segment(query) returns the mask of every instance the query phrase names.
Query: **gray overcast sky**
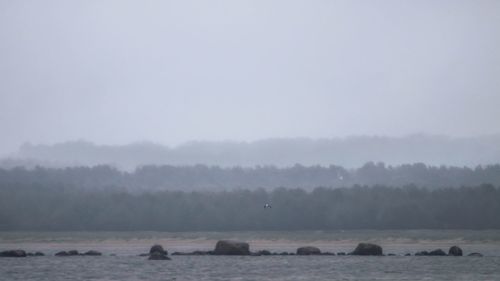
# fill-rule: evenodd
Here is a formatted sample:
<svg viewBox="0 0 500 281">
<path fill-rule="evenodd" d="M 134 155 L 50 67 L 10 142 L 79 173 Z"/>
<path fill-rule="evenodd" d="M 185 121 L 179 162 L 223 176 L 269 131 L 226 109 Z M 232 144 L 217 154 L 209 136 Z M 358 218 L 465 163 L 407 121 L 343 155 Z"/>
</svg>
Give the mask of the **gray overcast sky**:
<svg viewBox="0 0 500 281">
<path fill-rule="evenodd" d="M 119 144 L 147 140 L 171 145 L 190 140 L 252 140 L 271 137 L 331 137 L 366 134 L 399 136 L 418 132 L 464 136 L 500 133 L 500 1 L 469 0 L 431 1 L 305 1 L 254 0 L 250 1 L 83 1 L 26 1 L 0 0 L 0 153 L 11 152 L 24 142 L 49 143 L 80 139 L 109 144 Z"/>
</svg>

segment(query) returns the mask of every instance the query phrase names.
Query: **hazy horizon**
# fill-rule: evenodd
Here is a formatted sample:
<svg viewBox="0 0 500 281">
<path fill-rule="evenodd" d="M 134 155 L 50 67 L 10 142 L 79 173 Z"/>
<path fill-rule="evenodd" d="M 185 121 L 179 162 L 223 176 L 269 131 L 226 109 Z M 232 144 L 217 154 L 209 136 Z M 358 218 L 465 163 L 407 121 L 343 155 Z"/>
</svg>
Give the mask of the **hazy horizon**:
<svg viewBox="0 0 500 281">
<path fill-rule="evenodd" d="M 0 1 L 0 129 L 0 156 L 13 151 L 25 142 L 51 144 L 81 139 L 96 143 L 121 145 L 144 140 L 171 146 L 193 140 L 208 141 L 252 141 L 269 138 L 328 138 L 358 135 L 401 136 L 417 133 L 470 137 L 500 133 L 496 120 L 500 120 L 500 51 L 500 1 L 380 1 L 376 3 L 361 1 L 178 1 L 83 1 L 71 2 L 51 0 L 47 1 Z"/>
<path fill-rule="evenodd" d="M 111 165 L 120 169 L 131 170 L 144 165 L 161 165 L 188 166 L 201 164 L 210 166 L 231 167 L 245 167 L 266 166 L 289 167 L 299 164 L 307 166 L 321 166 L 338 165 L 348 168 L 358 168 L 368 162 L 382 162 L 388 165 L 399 165 L 417 163 L 435 166 L 475 167 L 481 165 L 500 164 L 500 135 L 468 138 L 456 138 L 434 135 L 417 134 L 404 137 L 358 136 L 343 138 L 280 138 L 264 139 L 251 142 L 225 141 L 193 141 L 174 146 L 170 146 L 152 142 L 138 142 L 121 145 L 104 145 L 82 140 L 64 142 L 52 144 L 23 144 L 18 150 L 0 158 L 0 168 L 23 166 L 29 167 L 42 166 L 53 167 Z"/>
</svg>

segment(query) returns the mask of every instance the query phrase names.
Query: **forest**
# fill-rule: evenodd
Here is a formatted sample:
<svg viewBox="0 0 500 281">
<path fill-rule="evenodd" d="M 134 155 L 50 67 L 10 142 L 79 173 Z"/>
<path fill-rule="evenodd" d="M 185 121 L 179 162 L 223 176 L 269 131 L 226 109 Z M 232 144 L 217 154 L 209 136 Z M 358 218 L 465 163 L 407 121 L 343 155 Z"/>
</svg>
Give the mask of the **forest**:
<svg viewBox="0 0 500 281">
<path fill-rule="evenodd" d="M 131 172 L 122 171 L 109 166 L 54 168 L 37 167 L 33 169 L 22 168 L 0 169 L 0 231 L 26 230 L 38 231 L 123 230 L 196 231 L 268 230 L 408 229 L 425 228 L 439 229 L 460 228 L 475 229 L 500 228 L 500 165 L 469 167 L 428 166 L 420 163 L 394 166 L 370 162 L 357 169 L 348 169 L 338 166 L 307 166 L 297 165 L 286 168 L 268 166 L 249 168 L 234 167 L 228 168 L 201 165 L 187 166 L 142 166 Z M 267 202 L 273 208 L 262 208 Z"/>
<path fill-rule="evenodd" d="M 310 191 L 317 187 L 350 187 L 354 185 L 381 185 L 393 187 L 399 187 L 407 185 L 414 185 L 431 189 L 451 187 L 474 186 L 485 184 L 500 186 L 500 164 L 474 167 L 430 166 L 420 163 L 389 166 L 382 163 L 369 162 L 358 168 L 350 169 L 339 166 L 305 166 L 297 164 L 291 167 L 281 168 L 273 166 L 258 166 L 250 168 L 236 167 L 225 168 L 216 166 L 196 165 L 189 166 L 155 165 L 142 166 L 130 172 L 119 170 L 110 166 L 51 168 L 38 167 L 31 169 L 20 167 L 8 169 L 0 169 L 0 183 L 7 185 L 11 184 L 16 185 L 42 184 L 48 186 L 58 184 L 75 188 L 90 190 L 108 190 L 112 189 L 132 191 L 133 192 L 170 190 L 187 191 L 199 190 L 216 191 L 242 189 L 254 189 L 263 188 L 268 190 L 280 187 L 305 189 Z"/>
<path fill-rule="evenodd" d="M 372 186 L 353 186 L 349 188 L 329 188 L 319 187 L 311 190 L 279 188 L 271 190 L 260 189 L 211 192 L 207 191 L 155 191 L 136 193 L 115 190 L 91 190 L 77 189 L 62 184 L 22 183 L 9 184 L 0 182 L 0 231 L 121 231 L 144 230 L 167 231 L 222 231 L 245 230 L 318 230 L 367 229 L 500 229 L 500 188 L 487 184 L 470 187 L 431 189 L 423 188 L 412 185 L 402 187 Z M 263 208 L 267 202 L 273 208 Z"/>
</svg>

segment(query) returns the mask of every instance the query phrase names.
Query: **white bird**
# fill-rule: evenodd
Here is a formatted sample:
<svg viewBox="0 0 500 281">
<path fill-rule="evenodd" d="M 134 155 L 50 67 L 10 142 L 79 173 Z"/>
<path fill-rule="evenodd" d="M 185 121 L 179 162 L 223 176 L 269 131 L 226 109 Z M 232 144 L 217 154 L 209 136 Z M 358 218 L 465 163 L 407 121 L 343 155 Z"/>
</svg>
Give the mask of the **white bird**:
<svg viewBox="0 0 500 281">
<path fill-rule="evenodd" d="M 272 208 L 270 204 L 266 203 L 264 206 L 265 210 L 267 208 Z"/>
</svg>

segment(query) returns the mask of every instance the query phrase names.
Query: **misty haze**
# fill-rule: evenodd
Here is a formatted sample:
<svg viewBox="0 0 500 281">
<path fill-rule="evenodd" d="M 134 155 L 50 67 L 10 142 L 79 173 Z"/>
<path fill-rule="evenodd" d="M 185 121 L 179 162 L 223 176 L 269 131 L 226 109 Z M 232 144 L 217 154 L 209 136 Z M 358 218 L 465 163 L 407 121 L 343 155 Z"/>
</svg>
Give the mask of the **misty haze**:
<svg viewBox="0 0 500 281">
<path fill-rule="evenodd" d="M 217 0 L 213 1 L 57 0 L 0 0 L 0 280 L 496 280 L 500 279 L 500 9 L 499 0 L 464 1 L 375 1 Z"/>
</svg>

